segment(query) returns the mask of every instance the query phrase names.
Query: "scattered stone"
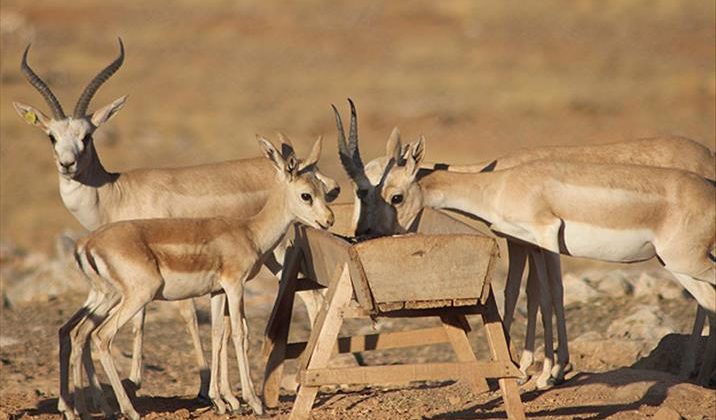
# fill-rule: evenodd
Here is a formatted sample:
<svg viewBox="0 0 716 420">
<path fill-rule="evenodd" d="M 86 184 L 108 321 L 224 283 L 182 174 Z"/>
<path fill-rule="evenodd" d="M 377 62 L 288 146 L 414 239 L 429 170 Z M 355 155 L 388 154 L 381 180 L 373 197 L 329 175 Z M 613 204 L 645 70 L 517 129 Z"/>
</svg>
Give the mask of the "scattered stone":
<svg viewBox="0 0 716 420">
<path fill-rule="evenodd" d="M 13 345 L 19 343 L 20 343 L 20 341 L 14 338 L 6 336 L 0 336 L 0 348 Z"/>
<path fill-rule="evenodd" d="M 684 296 L 683 291 L 683 287 L 678 284 L 675 279 L 662 276 L 649 272 L 643 272 L 632 282 L 634 297 L 645 297 L 656 296 L 662 299 L 670 300 L 680 298 Z"/>
<path fill-rule="evenodd" d="M 661 312 L 655 307 L 644 305 L 639 305 L 635 308 L 635 312 L 623 319 L 618 319 L 612 322 L 607 330 L 607 336 L 609 337 L 647 341 L 652 347 L 657 344 L 660 339 L 666 335 L 674 332 L 673 321 Z"/>
<path fill-rule="evenodd" d="M 46 302 L 69 292 L 85 292 L 89 289 L 89 285 L 75 265 L 73 256 L 74 240 L 75 235 L 71 233 L 63 233 L 56 238 L 56 257 L 51 258 L 42 253 L 34 252 L 22 255 L 17 250 L 11 253 L 14 257 L 10 260 L 5 259 L 2 272 L 3 300 L 3 306 L 10 308 L 17 305 L 33 302 Z M 6 247 L 4 256 L 8 255 Z"/>
<path fill-rule="evenodd" d="M 654 415 L 653 420 L 679 420 L 684 419 L 677 411 L 670 407 L 666 406 L 662 406 Z"/>
<path fill-rule="evenodd" d="M 571 273 L 568 273 L 563 276 L 564 294 L 564 305 L 567 306 L 574 303 L 586 303 L 598 297 L 601 294 L 583 278 L 577 276 Z"/>
<path fill-rule="evenodd" d="M 584 334 L 569 342 L 570 352 L 575 356 L 581 356 L 583 360 L 579 362 L 580 369 L 600 368 L 598 369 L 621 367 L 631 365 L 643 352 L 644 343 L 627 339 L 613 338 L 608 340 L 601 334 L 593 331 Z M 586 360 L 593 366 L 585 365 Z"/>
<path fill-rule="evenodd" d="M 626 295 L 632 293 L 633 289 L 632 285 L 627 280 L 622 271 L 615 271 L 600 279 L 596 283 L 596 289 L 600 292 L 610 297 L 621 297 Z"/>
</svg>

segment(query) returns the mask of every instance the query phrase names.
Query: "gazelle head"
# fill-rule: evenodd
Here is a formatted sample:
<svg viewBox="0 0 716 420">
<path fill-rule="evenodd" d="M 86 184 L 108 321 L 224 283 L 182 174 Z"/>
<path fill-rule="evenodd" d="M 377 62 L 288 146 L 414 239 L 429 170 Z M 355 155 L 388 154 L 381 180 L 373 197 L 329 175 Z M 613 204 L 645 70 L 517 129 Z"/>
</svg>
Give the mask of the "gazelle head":
<svg viewBox="0 0 716 420">
<path fill-rule="evenodd" d="M 308 156 L 305 160 L 299 160 L 299 173 L 312 172 L 315 177 L 324 185 L 325 191 L 325 200 L 330 203 L 336 199 L 340 193 L 340 186 L 334 179 L 322 173 L 319 169 L 317 163 L 321 153 L 322 147 L 322 135 L 315 142 Z M 282 155 L 287 156 L 290 154 L 296 155 L 291 140 L 284 134 L 279 132 L 278 135 L 281 147 Z"/>
<path fill-rule="evenodd" d="M 346 141 L 343 125 L 340 115 L 335 106 L 333 108 L 335 115 L 338 133 L 339 156 L 342 164 L 354 185 L 354 210 L 352 222 L 355 236 L 360 239 L 364 239 L 407 232 L 411 221 L 405 222 L 400 218 L 397 210 L 405 206 L 405 192 L 395 188 L 391 188 L 391 193 L 387 193 L 386 188 L 387 176 L 395 166 L 405 162 L 401 160 L 408 147 L 402 147 L 399 130 L 395 127 L 386 142 L 386 154 L 371 161 L 364 166 L 358 147 L 357 117 L 354 103 L 349 99 L 351 111 L 351 117 L 348 140 Z"/>
<path fill-rule="evenodd" d="M 404 230 L 409 229 L 424 206 L 422 190 L 417 182 L 417 178 L 425 151 L 425 138 L 421 135 L 417 141 L 409 144 L 402 150 L 399 158 L 395 160 L 393 165 L 386 167 L 383 177 L 383 186 L 381 190 L 381 196 L 384 201 L 391 203 L 397 223 Z"/>
<path fill-rule="evenodd" d="M 260 136 L 256 136 L 260 147 L 264 154 L 273 164 L 277 172 L 278 179 L 285 189 L 283 195 L 286 207 L 294 219 L 314 228 L 327 229 L 333 225 L 334 221 L 333 213 L 326 203 L 326 184 L 318 178 L 317 173 L 314 169 L 320 154 L 322 139 L 317 140 L 308 158 L 302 162 L 297 158 L 292 148 L 286 147 L 286 143 L 282 144 L 282 151 L 278 150 L 270 141 Z"/>
<path fill-rule="evenodd" d="M 74 178 L 82 173 L 89 165 L 93 157 L 93 143 L 92 134 L 97 128 L 115 115 L 122 107 L 126 100 L 126 96 L 122 96 L 110 104 L 99 109 L 91 114 L 87 114 L 87 109 L 92 98 L 101 85 L 113 75 L 123 63 L 124 55 L 124 49 L 121 39 L 119 39 L 120 52 L 118 57 L 110 64 L 95 76 L 86 87 L 78 100 L 71 117 L 66 116 L 59 101 L 46 84 L 30 67 L 27 62 L 27 57 L 30 45 L 25 49 L 21 63 L 21 70 L 31 85 L 39 91 L 49 106 L 53 117 L 49 117 L 34 107 L 13 101 L 14 107 L 20 116 L 29 124 L 39 128 L 48 135 L 53 147 L 54 157 L 59 174 L 64 177 Z"/>
</svg>

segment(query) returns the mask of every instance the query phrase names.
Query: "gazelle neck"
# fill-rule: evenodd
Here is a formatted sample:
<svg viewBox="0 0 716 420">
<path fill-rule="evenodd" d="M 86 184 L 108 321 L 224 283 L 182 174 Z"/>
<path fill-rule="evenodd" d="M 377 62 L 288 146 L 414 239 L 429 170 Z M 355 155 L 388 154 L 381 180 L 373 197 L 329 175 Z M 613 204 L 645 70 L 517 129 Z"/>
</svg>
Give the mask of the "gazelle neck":
<svg viewBox="0 0 716 420">
<path fill-rule="evenodd" d="M 107 172 L 103 166 L 92 142 L 90 142 L 84 158 L 88 160 L 87 166 L 72 178 L 59 175 L 59 185 L 61 198 L 67 208 L 83 227 L 89 230 L 93 230 L 103 224 L 101 203 L 102 191 L 111 188 L 115 181 L 119 178 L 119 174 Z"/>
<path fill-rule="evenodd" d="M 294 216 L 289 212 L 285 197 L 285 191 L 280 186 L 271 192 L 266 203 L 259 213 L 249 219 L 248 226 L 252 240 L 261 255 L 269 252 L 281 241 L 289 226 L 294 220 Z"/>
<path fill-rule="evenodd" d="M 500 174 L 491 172 L 483 173 L 456 173 L 443 170 L 435 170 L 421 177 L 418 182 L 422 192 L 424 206 L 439 209 L 452 209 L 467 213 L 484 220 L 489 224 L 495 220 L 494 202 L 499 183 Z"/>
</svg>

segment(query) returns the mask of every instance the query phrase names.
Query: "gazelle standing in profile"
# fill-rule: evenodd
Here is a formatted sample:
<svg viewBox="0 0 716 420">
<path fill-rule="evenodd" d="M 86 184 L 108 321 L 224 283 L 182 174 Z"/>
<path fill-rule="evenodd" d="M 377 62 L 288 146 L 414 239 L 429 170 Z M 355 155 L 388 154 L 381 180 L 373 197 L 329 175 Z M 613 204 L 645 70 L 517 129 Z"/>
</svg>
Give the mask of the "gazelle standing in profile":
<svg viewBox="0 0 716 420">
<path fill-rule="evenodd" d="M 123 221 L 103 226 L 78 242 L 76 254 L 82 271 L 98 285 L 100 305 L 90 314 L 100 325 L 90 334 L 98 349 L 102 365 L 111 383 L 123 414 L 132 419 L 140 418 L 127 396 L 113 362 L 109 346 L 118 329 L 152 300 L 178 300 L 212 294 L 212 301 L 225 293 L 231 322 L 231 331 L 239 366 L 243 397 L 258 415 L 263 413 L 261 401 L 256 395 L 250 375 L 247 352 L 248 334 L 243 295 L 245 283 L 254 277 L 293 222 L 297 221 L 319 229 L 329 229 L 335 219 L 324 198 L 324 187 L 311 172 L 300 172 L 298 159 L 292 153 L 285 157 L 266 139 L 258 138 L 262 150 L 275 169 L 276 182 L 271 190 L 264 206 L 257 214 L 247 219 L 234 217 L 155 219 Z M 223 331 L 223 312 L 212 318 L 213 329 Z M 217 406 L 223 404 L 212 379 L 211 396 Z M 221 349 L 212 350 L 212 368 Z M 223 395 L 230 401 L 234 396 Z"/>
<path fill-rule="evenodd" d="M 21 70 L 32 86 L 40 92 L 52 111 L 52 118 L 32 106 L 14 102 L 14 108 L 27 123 L 40 129 L 49 137 L 58 171 L 60 195 L 66 207 L 82 226 L 89 230 L 94 230 L 107 223 L 130 219 L 176 217 L 207 217 L 225 215 L 248 217 L 255 215 L 264 207 L 270 192 L 277 182 L 275 178 L 265 175 L 272 172 L 272 164 L 264 158 L 246 159 L 179 168 L 155 169 L 140 169 L 119 173 L 107 171 L 102 164 L 93 142 L 93 133 L 121 109 L 126 100 L 124 96 L 90 114 L 86 112 L 96 91 L 123 65 L 124 47 L 119 39 L 120 54 L 117 58 L 92 79 L 80 97 L 71 116 L 66 115 L 60 103 L 47 85 L 27 64 L 28 46 L 22 57 Z M 87 320 L 87 309 L 97 305 L 95 293 L 91 293 L 83 308 L 60 331 L 60 371 L 62 395 L 68 395 L 66 379 L 69 366 L 78 364 L 80 352 L 74 352 L 77 343 L 72 343 L 79 324 Z M 199 338 L 194 302 L 190 299 L 175 302 L 191 336 L 201 377 L 200 397 L 208 399 L 209 373 Z M 133 320 L 134 334 L 133 355 L 129 379 L 138 386 L 141 382 L 144 311 L 143 307 Z M 321 147 L 320 138 L 315 144 L 306 162 L 299 162 L 299 171 L 313 173 L 326 187 L 328 200 L 332 200 L 338 195 L 339 188 L 336 182 L 319 171 L 316 165 Z M 84 362 L 90 381 L 90 387 L 96 396 L 99 389 L 89 358 L 89 353 L 85 352 Z M 58 401 L 58 409 L 67 411 L 67 402 L 61 397 Z M 283 148 L 291 149 L 289 140 L 282 136 Z M 280 265 L 273 264 L 273 271 L 280 270 Z"/>
<path fill-rule="evenodd" d="M 708 149 L 691 140 L 680 137 L 670 136 L 594 146 L 563 146 L 547 147 L 517 151 L 498 159 L 474 165 L 423 164 L 427 168 L 436 168 L 458 172 L 486 172 L 513 167 L 532 160 L 545 159 L 592 163 L 615 163 L 645 165 L 690 170 L 710 179 L 714 178 L 714 155 Z M 528 323 L 526 347 L 520 362 L 520 368 L 524 374 L 533 361 L 535 324 L 538 297 L 542 306 L 553 304 L 557 318 L 559 341 L 557 364 L 549 372 L 545 369 L 537 382 L 538 388 L 545 388 L 562 379 L 569 360 L 563 304 L 563 293 L 558 253 L 543 252 L 538 248 L 508 238 L 509 272 L 505 290 L 505 325 L 508 331 L 513 315 L 525 262 L 529 254 L 530 272 L 528 280 Z M 401 148 L 399 133 L 395 128 L 388 141 L 386 155 L 363 165 L 358 149 L 357 128 L 355 108 L 351 101 L 351 119 L 349 140 L 346 142 L 339 113 L 335 110 L 339 134 L 339 149 L 342 163 L 356 187 L 353 223 L 357 236 L 378 236 L 405 231 L 409 226 L 398 224 L 396 208 L 402 203 L 390 203 L 381 196 L 387 171 L 400 160 L 405 148 Z M 684 371 L 690 372 L 693 368 L 696 342 L 693 336 L 684 362 Z M 551 307 L 547 307 L 549 324 L 545 326 L 546 342 L 545 347 L 551 347 Z M 699 337 L 702 325 L 696 320 L 694 336 Z M 698 380 L 706 373 L 703 368 Z"/>
</svg>

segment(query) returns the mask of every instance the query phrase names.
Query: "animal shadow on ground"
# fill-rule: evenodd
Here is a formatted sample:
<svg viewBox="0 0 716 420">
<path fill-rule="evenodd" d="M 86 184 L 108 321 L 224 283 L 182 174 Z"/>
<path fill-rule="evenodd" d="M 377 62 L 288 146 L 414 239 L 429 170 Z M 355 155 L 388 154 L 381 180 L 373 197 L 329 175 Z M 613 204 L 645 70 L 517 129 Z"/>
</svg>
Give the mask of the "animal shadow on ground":
<svg viewBox="0 0 716 420">
<path fill-rule="evenodd" d="M 680 372 L 681 362 L 687 347 L 689 336 L 682 334 L 668 334 L 662 338 L 656 347 L 646 356 L 635 362 L 631 367 L 638 369 L 649 369 L 672 373 L 676 375 Z M 706 346 L 707 337 L 702 335 L 698 343 L 696 366 L 697 369 L 701 365 Z M 716 389 L 713 374 L 708 388 Z"/>
<path fill-rule="evenodd" d="M 130 381 L 125 379 L 123 385 L 139 413 L 142 415 L 149 413 L 171 413 L 182 409 L 186 409 L 192 411 L 204 408 L 209 408 L 207 404 L 194 397 L 186 396 L 187 397 L 175 396 L 166 397 L 154 396 L 136 396 L 137 387 Z M 58 398 L 57 397 L 40 400 L 35 408 L 22 410 L 10 417 L 13 418 L 22 418 L 26 415 L 30 416 L 59 414 L 57 407 Z M 118 404 L 113 396 L 113 391 L 110 385 L 103 384 L 103 394 L 112 408 L 119 414 Z M 84 388 L 85 394 L 89 399 L 90 392 L 88 388 Z"/>
<path fill-rule="evenodd" d="M 575 418 L 603 419 L 624 411 L 637 410 L 644 405 L 656 407 L 662 404 L 666 398 L 669 388 L 681 382 L 675 375 L 679 370 L 682 357 L 689 337 L 683 334 L 669 334 L 660 340 L 659 344 L 646 356 L 641 358 L 631 366 L 604 372 L 579 372 L 566 382 L 554 388 L 565 390 L 572 387 L 581 387 L 593 385 L 603 385 L 616 389 L 635 383 L 651 383 L 641 397 L 631 402 L 612 404 L 590 404 L 528 411 L 529 416 L 561 416 Z M 494 412 L 503 403 L 501 395 L 498 396 L 485 403 L 476 404 L 463 410 L 441 413 L 429 418 L 433 419 L 444 418 L 479 419 L 508 418 L 504 411 Z M 525 403 L 535 400 L 546 391 L 533 390 L 521 394 L 521 400 Z M 702 337 L 699 346 L 699 355 L 704 351 L 706 337 Z"/>
</svg>

